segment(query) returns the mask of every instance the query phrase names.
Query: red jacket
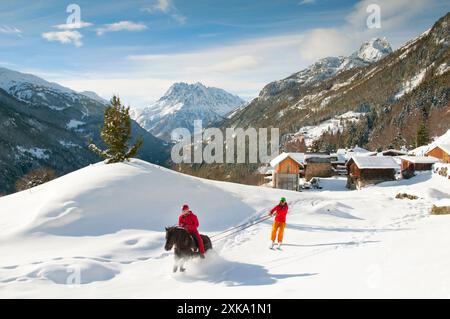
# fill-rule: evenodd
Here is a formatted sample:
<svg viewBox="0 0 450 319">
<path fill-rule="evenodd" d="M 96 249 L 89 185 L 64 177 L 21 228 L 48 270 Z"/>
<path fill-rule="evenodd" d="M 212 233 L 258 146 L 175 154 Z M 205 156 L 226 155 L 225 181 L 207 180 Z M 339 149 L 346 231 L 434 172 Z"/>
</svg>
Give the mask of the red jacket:
<svg viewBox="0 0 450 319">
<path fill-rule="evenodd" d="M 189 232 L 197 232 L 197 227 L 198 229 L 199 224 L 197 216 L 190 211 L 187 215 L 181 214 L 179 217 L 179 226 L 184 228 Z"/>
<path fill-rule="evenodd" d="M 272 216 L 273 215 L 275 211 L 276 213 L 275 221 L 280 222 L 286 222 L 286 216 L 288 212 L 288 205 L 287 203 L 284 205 L 277 204 L 270 212 Z"/>
</svg>

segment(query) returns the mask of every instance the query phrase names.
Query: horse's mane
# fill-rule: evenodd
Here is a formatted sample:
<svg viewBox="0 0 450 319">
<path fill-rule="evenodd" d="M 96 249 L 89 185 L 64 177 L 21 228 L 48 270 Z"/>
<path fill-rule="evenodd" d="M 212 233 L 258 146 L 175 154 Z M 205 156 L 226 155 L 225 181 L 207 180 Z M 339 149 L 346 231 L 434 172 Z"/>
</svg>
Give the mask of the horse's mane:
<svg viewBox="0 0 450 319">
<path fill-rule="evenodd" d="M 185 228 L 178 226 L 171 226 L 166 228 L 168 232 L 172 233 L 172 232 L 176 231 L 176 233 L 177 237 L 182 234 L 189 235 L 189 233 Z"/>
</svg>

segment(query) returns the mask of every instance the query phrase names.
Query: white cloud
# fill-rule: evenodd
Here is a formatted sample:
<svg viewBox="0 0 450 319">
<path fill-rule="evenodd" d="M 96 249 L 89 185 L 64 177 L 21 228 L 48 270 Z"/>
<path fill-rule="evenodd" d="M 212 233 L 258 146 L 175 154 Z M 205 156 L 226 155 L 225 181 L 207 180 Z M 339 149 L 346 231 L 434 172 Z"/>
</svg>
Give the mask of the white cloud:
<svg viewBox="0 0 450 319">
<path fill-rule="evenodd" d="M 108 32 L 127 31 L 141 31 L 147 29 L 147 27 L 145 24 L 132 22 L 133 21 L 121 21 L 116 23 L 108 24 L 104 25 L 104 26 L 97 29 L 97 35 L 102 35 Z"/>
<path fill-rule="evenodd" d="M 355 49 L 354 42 L 358 43 L 359 42 L 354 40 L 352 35 L 335 29 L 315 29 L 306 33 L 302 42 L 299 48 L 300 55 L 305 59 L 312 62 L 320 58 L 331 56 L 347 55 L 348 54 Z"/>
<path fill-rule="evenodd" d="M 258 67 L 262 61 L 262 59 L 254 56 L 248 55 L 240 56 L 216 63 L 206 68 L 216 72 L 222 72 L 227 73 L 225 72 L 243 71 L 252 69 Z"/>
<path fill-rule="evenodd" d="M 381 28 L 387 30 L 404 26 L 405 22 L 411 22 L 411 19 L 422 12 L 429 7 L 433 6 L 436 0 L 430 0 L 426 1 L 422 0 L 362 0 L 355 5 L 354 9 L 346 18 L 347 22 L 354 28 L 367 29 L 366 20 L 368 16 L 367 10 L 367 6 L 376 4 L 380 7 L 381 21 Z"/>
<path fill-rule="evenodd" d="M 61 30 L 70 30 L 79 29 L 91 26 L 94 25 L 91 23 L 82 21 L 78 23 L 66 24 L 55 25 L 54 27 Z"/>
<path fill-rule="evenodd" d="M 153 13 L 151 12 L 155 12 L 159 11 L 164 13 L 168 13 L 170 10 L 172 6 L 172 4 L 170 0 L 156 0 L 154 4 L 149 7 L 144 8 L 144 10 Z"/>
<path fill-rule="evenodd" d="M 171 17 L 180 24 L 185 24 L 187 20 L 188 19 L 184 16 L 179 14 L 172 14 Z"/>
<path fill-rule="evenodd" d="M 404 43 L 405 39 L 414 35 L 414 32 L 411 27 L 414 26 L 414 18 L 428 9 L 432 7 L 436 0 L 422 1 L 424 0 L 362 0 L 354 6 L 353 10 L 345 17 L 345 23 L 338 27 L 332 28 L 320 28 L 311 30 L 305 33 L 305 38 L 300 49 L 301 56 L 311 62 L 327 56 L 346 55 L 357 49 L 363 42 L 375 37 L 387 37 L 393 48 Z M 367 7 L 374 4 L 379 5 L 381 13 L 381 28 L 377 29 L 368 29 L 366 20 L 370 13 L 367 12 Z"/>
<path fill-rule="evenodd" d="M 157 13 L 170 14 L 170 17 L 178 23 L 182 25 L 186 23 L 187 19 L 187 17 L 181 14 L 172 2 L 171 0 L 157 0 L 151 5 L 143 8 L 142 10 L 150 13 L 153 14 Z"/>
<path fill-rule="evenodd" d="M 302 5 L 315 3 L 315 0 L 304 0 L 300 2 L 299 5 Z"/>
<path fill-rule="evenodd" d="M 269 37 L 250 40 L 217 47 L 188 52 L 173 54 L 160 54 L 132 55 L 128 57 L 134 67 L 129 66 L 128 70 L 136 69 L 141 73 L 154 78 L 169 79 L 173 81 L 184 81 L 190 83 L 200 81 L 206 85 L 220 87 L 247 98 L 256 96 L 266 83 L 285 77 L 306 66 L 307 63 L 298 52 L 304 36 L 294 34 L 275 37 Z M 154 95 L 155 99 L 163 95 L 163 91 L 148 93 Z"/>
<path fill-rule="evenodd" d="M 116 74 L 100 76 L 98 74 L 92 75 L 81 74 L 78 76 L 72 76 L 67 78 L 63 76 L 56 77 L 52 77 L 51 80 L 70 88 L 79 91 L 93 91 L 102 97 L 108 100 L 115 94 L 120 96 L 124 104 L 137 108 L 146 106 L 155 101 L 172 85 L 174 81 L 160 78 L 146 77 L 133 78 L 134 74 L 127 76 Z"/>
<path fill-rule="evenodd" d="M 65 44 L 73 44 L 77 47 L 81 47 L 82 45 L 82 40 L 81 42 L 82 35 L 77 31 L 58 31 L 56 32 L 46 32 L 42 34 L 42 37 L 48 41 L 56 41 Z"/>
<path fill-rule="evenodd" d="M 0 26 L 0 33 L 7 34 L 14 34 L 19 35 L 23 32 L 21 30 L 15 27 L 6 26 L 4 25 L 5 26 Z"/>
</svg>

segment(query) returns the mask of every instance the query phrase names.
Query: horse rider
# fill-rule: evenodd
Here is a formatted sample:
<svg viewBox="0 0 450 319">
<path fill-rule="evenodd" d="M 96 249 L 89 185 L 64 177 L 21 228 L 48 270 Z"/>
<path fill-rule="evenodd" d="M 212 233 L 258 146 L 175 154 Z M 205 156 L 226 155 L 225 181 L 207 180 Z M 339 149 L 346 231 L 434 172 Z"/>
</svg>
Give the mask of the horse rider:
<svg viewBox="0 0 450 319">
<path fill-rule="evenodd" d="M 198 244 L 199 252 L 201 258 L 205 258 L 204 254 L 205 252 L 204 244 L 202 239 L 198 231 L 199 222 L 197 216 L 190 210 L 188 205 L 184 204 L 182 207 L 182 213 L 179 217 L 179 226 L 182 227 L 188 231 L 191 235 L 195 236 L 195 238 Z"/>
</svg>

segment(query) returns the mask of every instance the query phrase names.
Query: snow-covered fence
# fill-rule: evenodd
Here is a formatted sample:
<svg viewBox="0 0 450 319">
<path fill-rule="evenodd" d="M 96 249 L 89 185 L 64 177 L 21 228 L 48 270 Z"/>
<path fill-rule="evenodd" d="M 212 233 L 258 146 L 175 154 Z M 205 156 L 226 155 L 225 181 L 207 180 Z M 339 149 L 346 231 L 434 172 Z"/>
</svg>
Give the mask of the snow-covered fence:
<svg viewBox="0 0 450 319">
<path fill-rule="evenodd" d="M 450 164 L 439 163 L 435 163 L 433 167 L 433 173 L 437 174 L 445 178 L 450 179 Z"/>
</svg>

